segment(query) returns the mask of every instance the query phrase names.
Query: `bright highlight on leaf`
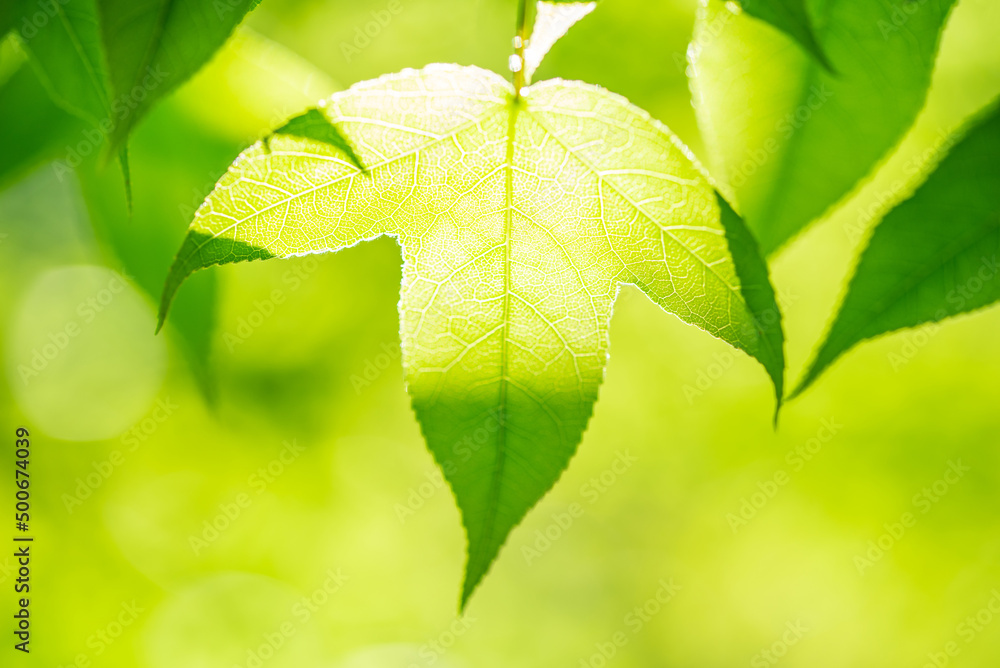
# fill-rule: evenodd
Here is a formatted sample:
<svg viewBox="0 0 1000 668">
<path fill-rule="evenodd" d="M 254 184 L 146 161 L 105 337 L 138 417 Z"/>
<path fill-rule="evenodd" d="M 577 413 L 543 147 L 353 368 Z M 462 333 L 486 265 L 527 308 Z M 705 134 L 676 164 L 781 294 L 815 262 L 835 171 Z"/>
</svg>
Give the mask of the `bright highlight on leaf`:
<svg viewBox="0 0 1000 668">
<path fill-rule="evenodd" d="M 214 264 L 336 251 L 385 234 L 398 238 L 403 258 L 403 280 L 399 307 L 405 381 L 427 442 L 454 491 L 468 536 L 468 565 L 461 599 L 464 606 L 511 530 L 561 475 L 586 429 L 608 361 L 608 333 L 613 304 L 622 284 L 634 284 L 664 309 L 751 354 L 767 368 L 780 399 L 784 363 L 779 315 L 764 265 L 740 219 L 719 198 L 688 152 L 668 130 L 620 97 L 592 85 L 556 80 L 535 84 L 515 99 L 512 86 L 494 73 L 471 67 L 435 65 L 362 83 L 332 97 L 320 110 L 344 134 L 370 172 L 368 177 L 330 143 L 284 134 L 273 135 L 269 150 L 259 143 L 244 151 L 199 210 L 166 282 L 160 314 L 162 322 L 174 292 L 189 273 Z"/>
<path fill-rule="evenodd" d="M 734 14 L 719 0 L 703 0 L 689 54 L 695 110 L 708 149 L 713 176 L 757 237 L 765 254 L 773 253 L 852 190 L 902 137 L 924 104 L 941 33 L 954 1 L 942 0 L 908 3 L 835 0 L 809 5 L 821 9 L 822 47 L 837 70 L 835 75 L 784 36 L 745 13 Z"/>
<path fill-rule="evenodd" d="M 996 170 L 1000 153 L 1000 105 L 995 104 L 970 125 L 964 137 L 912 197 L 896 207 L 880 222 L 862 255 L 839 312 L 816 357 L 795 393 L 800 394 L 837 358 L 859 342 L 889 332 L 976 310 L 1000 300 L 1000 171 Z"/>
</svg>

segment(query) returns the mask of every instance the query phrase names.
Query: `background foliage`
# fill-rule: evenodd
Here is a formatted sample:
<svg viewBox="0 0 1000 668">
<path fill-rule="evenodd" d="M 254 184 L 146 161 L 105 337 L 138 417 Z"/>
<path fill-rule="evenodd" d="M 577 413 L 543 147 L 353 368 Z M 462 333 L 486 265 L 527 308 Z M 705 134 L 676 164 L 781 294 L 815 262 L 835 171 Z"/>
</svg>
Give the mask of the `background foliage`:
<svg viewBox="0 0 1000 668">
<path fill-rule="evenodd" d="M 594 657 L 620 630 L 628 641 L 611 660 L 616 665 L 769 665 L 761 652 L 781 642 L 788 623 L 807 629 L 780 660 L 782 666 L 922 665 L 953 640 L 962 650 L 955 665 L 992 666 L 1000 652 L 1000 622 L 969 624 L 1000 587 L 997 529 L 997 309 L 880 339 L 851 353 L 783 413 L 780 430 L 771 430 L 769 388 L 755 364 L 626 291 L 615 310 L 609 371 L 591 427 L 563 479 L 512 534 L 503 556 L 457 625 L 454 605 L 464 542 L 453 501 L 422 442 L 402 385 L 397 345 L 398 249 L 387 239 L 330 257 L 246 265 L 195 277 L 176 307 L 191 312 L 187 333 L 152 339 L 153 300 L 194 209 L 242 147 L 285 119 L 351 82 L 436 61 L 475 64 L 503 72 L 508 52 L 512 9 L 507 2 L 406 2 L 370 37 L 363 29 L 388 3 L 267 0 L 207 68 L 149 112 L 130 141 L 134 211 L 129 221 L 117 167 L 61 177 L 46 165 L 0 193 L 0 335 L 6 370 L 0 413 L 4 425 L 26 424 L 36 435 L 37 643 L 27 665 L 69 666 L 80 656 L 104 666 L 241 666 L 288 622 L 294 631 L 265 665 L 371 667 L 419 666 L 600 665 Z M 953 130 L 1000 92 L 999 13 L 989 0 L 961 0 L 948 22 L 928 101 L 900 146 L 859 189 L 772 261 L 772 275 L 785 317 L 790 378 L 798 378 L 832 314 L 869 228 L 892 203 L 915 188 Z M 536 77 L 576 78 L 608 86 L 671 127 L 700 156 L 706 155 L 684 71 L 696 6 L 686 0 L 654 3 L 608 1 L 553 48 Z M 85 333 L 27 384 L 16 368 L 48 334 L 72 319 Z M 125 269 L 131 287 L 91 324 L 78 305 L 113 280 L 80 264 Z M 681 588 L 649 621 L 631 612 L 658 594 L 661 579 Z M 880 555 L 869 548 L 908 511 L 917 520 Z M 970 469 L 954 485 L 933 486 L 958 461 Z M 319 605 L 330 570 L 348 579 Z M 17 55 L 5 44 L 1 76 L 13 76 Z M 235 511 L 216 539 L 203 525 Z M 555 530 L 574 504 L 583 509 L 568 528 Z M 197 316 L 217 299 L 214 328 Z M 775 494 L 734 522 L 767 489 Z M 12 578 L 0 558 L 4 589 Z"/>
</svg>

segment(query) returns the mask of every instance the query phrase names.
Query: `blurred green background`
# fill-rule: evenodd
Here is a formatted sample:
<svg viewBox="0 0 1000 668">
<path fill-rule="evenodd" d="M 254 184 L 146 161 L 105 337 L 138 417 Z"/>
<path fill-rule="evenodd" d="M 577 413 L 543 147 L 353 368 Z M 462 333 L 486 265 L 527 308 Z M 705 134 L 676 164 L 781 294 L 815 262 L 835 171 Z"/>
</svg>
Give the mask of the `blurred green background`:
<svg viewBox="0 0 1000 668">
<path fill-rule="evenodd" d="M 3 648 L 3 665 L 180 668 L 284 667 L 369 668 L 536 666 L 878 666 L 997 666 L 1000 648 L 1000 308 L 883 338 L 853 351 L 771 427 L 772 396 L 766 376 L 753 361 L 660 310 L 631 288 L 622 292 L 612 330 L 612 359 L 591 426 L 566 474 L 515 532 L 460 622 L 455 616 L 465 548 L 458 512 L 423 443 L 403 388 L 398 348 L 399 248 L 388 238 L 332 256 L 232 266 L 204 272 L 182 290 L 175 322 L 155 339 L 153 301 L 193 211 L 240 149 L 289 116 L 355 81 L 437 61 L 505 68 L 514 4 L 497 0 L 400 0 L 403 9 L 364 47 L 353 40 L 384 0 L 266 0 L 208 67 L 149 115 L 131 141 L 135 211 L 129 222 L 116 168 L 65 176 L 47 165 L 0 193 L 0 332 L 5 374 L 0 390 L 0 420 L 10 445 L 0 462 L 4 479 L 13 479 L 13 429 L 24 425 L 33 432 L 33 643 L 29 658 Z M 896 153 L 844 204 L 778 257 L 771 271 L 785 311 L 790 379 L 795 379 L 821 335 L 874 212 L 918 184 L 924 162 L 964 118 L 1000 93 L 1000 7 L 992 0 L 961 0 L 947 27 L 928 105 Z M 555 47 L 538 74 L 596 82 L 630 98 L 702 153 L 684 69 L 696 0 L 607 0 Z M 71 322 L 81 331 L 31 375 L 23 370 Z M 13 610 L 13 558 L 0 556 L 3 610 Z M 575 502 L 584 512 L 564 529 L 557 522 Z M 964 470 L 956 482 L 943 482 L 950 466 Z M 896 527 L 908 511 L 916 522 Z"/>
</svg>

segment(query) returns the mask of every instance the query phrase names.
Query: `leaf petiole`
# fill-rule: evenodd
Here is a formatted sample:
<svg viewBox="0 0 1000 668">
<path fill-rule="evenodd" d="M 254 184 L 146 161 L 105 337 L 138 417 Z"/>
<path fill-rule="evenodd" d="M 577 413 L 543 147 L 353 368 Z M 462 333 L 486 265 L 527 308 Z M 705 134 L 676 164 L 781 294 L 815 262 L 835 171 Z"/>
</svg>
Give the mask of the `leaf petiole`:
<svg viewBox="0 0 1000 668">
<path fill-rule="evenodd" d="M 518 6 L 515 35 L 513 39 L 514 52 L 509 59 L 509 66 L 512 73 L 515 101 L 519 100 L 525 81 L 525 68 L 524 51 L 527 40 L 527 0 L 518 0 Z"/>
</svg>

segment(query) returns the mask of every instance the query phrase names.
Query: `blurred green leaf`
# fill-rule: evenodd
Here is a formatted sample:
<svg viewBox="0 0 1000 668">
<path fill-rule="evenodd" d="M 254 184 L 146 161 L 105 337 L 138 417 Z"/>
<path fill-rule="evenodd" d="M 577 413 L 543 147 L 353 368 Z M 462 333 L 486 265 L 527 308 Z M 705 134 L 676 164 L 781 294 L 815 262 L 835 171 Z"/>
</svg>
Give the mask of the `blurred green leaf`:
<svg viewBox="0 0 1000 668">
<path fill-rule="evenodd" d="M 223 44 L 243 18 L 261 0 L 218 0 L 210 3 L 200 0 L 97 0 L 115 124 L 109 136 L 109 151 L 116 151 L 122 146 L 134 126 L 156 102 L 199 70 Z"/>
<path fill-rule="evenodd" d="M 740 4 L 745 12 L 753 16 L 769 23 L 795 40 L 809 53 L 829 71 L 833 69 L 817 40 L 805 0 L 740 0 Z"/>
<path fill-rule="evenodd" d="M 139 186 L 137 215 L 143 224 L 135 225 L 122 205 L 123 183 L 113 170 L 99 169 L 93 155 L 81 159 L 76 170 L 89 205 L 93 227 L 113 265 L 119 264 L 154 300 L 159 297 L 163 274 L 171 260 L 170 248 L 177 243 L 186 219 L 212 184 L 205 174 L 222 175 L 239 146 L 196 130 L 175 113 L 166 113 L 151 136 L 170 137 L 152 150 L 140 143 L 139 163 L 147 177 Z M 0 158 L 0 187 L 9 185 L 37 166 L 54 158 L 66 158 L 67 149 L 76 145 L 90 128 L 85 121 L 53 104 L 31 67 L 24 65 L 0 89 L 0 143 L 6 147 Z M 211 399 L 212 388 L 208 365 L 216 296 L 214 277 L 207 273 L 187 289 L 172 322 L 176 341 L 184 353 L 203 392 Z M 53 164 L 57 178 L 64 179 L 73 171 L 60 161 Z"/>
<path fill-rule="evenodd" d="M 115 0 L 88 0 L 56 1 L 37 5 L 23 1 L 8 6 L 0 20 L 18 28 L 21 42 L 46 89 L 57 104 L 88 122 L 91 128 L 82 130 L 66 160 L 73 167 L 91 153 L 118 154 L 124 176 L 126 200 L 131 210 L 131 179 L 125 142 L 132 129 L 156 102 L 191 76 L 215 53 L 243 18 L 261 0 L 228 0 L 210 3 L 193 0 L 145 0 L 138 2 Z M 33 136 L 43 145 L 52 141 L 46 135 L 47 126 L 38 127 L 43 131 Z"/>
<path fill-rule="evenodd" d="M 954 3 L 950 0 L 929 0 L 903 8 L 903 4 L 831 0 L 816 19 L 823 50 L 838 67 L 835 76 L 786 38 L 752 18 L 732 13 L 721 1 L 710 0 L 700 9 L 690 54 L 694 102 L 715 175 L 761 243 L 765 254 L 775 251 L 854 188 L 855 184 L 894 146 L 913 121 L 924 102 L 942 28 Z"/>
<path fill-rule="evenodd" d="M 24 16 L 22 6 L 26 0 L 8 0 L 0 5 L 0 38 L 2 38 L 9 32 L 16 27 L 19 21 L 22 21 Z"/>
<path fill-rule="evenodd" d="M 87 126 L 83 121 L 53 103 L 30 66 L 22 65 L 9 80 L 0 86 L 0 140 L 4 149 L 0 154 L 0 188 L 8 185 L 41 163 L 63 155 L 67 145 L 78 140 Z"/>
<path fill-rule="evenodd" d="M 679 141 L 645 113 L 599 87 L 556 80 L 531 86 L 523 99 L 513 99 L 511 86 L 498 75 L 477 68 L 439 65 L 365 82 L 332 97 L 322 110 L 342 130 L 370 170 L 370 180 L 326 142 L 280 134 L 245 151 L 197 213 L 168 278 L 161 306 L 161 322 L 179 285 L 193 271 L 216 264 L 335 251 L 385 234 L 397 237 L 404 257 L 402 297 L 399 303 L 406 382 L 426 440 L 455 493 L 468 536 L 468 565 L 461 599 L 464 604 L 487 571 L 511 529 L 559 478 L 583 435 L 604 376 L 612 308 L 621 283 L 635 284 L 666 310 L 753 355 L 769 370 L 780 398 L 783 363 L 780 323 L 762 259 L 750 243 L 730 251 L 728 240 L 750 240 L 740 221 L 724 204 Z"/>
<path fill-rule="evenodd" d="M 45 19 L 27 24 L 20 32 L 23 46 L 53 99 L 66 110 L 79 116 L 97 128 L 105 125 L 95 137 L 99 142 L 110 128 L 111 103 L 108 92 L 97 10 L 95 0 L 74 0 L 70 2 L 53 2 L 46 5 Z M 30 3 L 21 3 L 25 19 L 33 8 Z"/>
<path fill-rule="evenodd" d="M 183 237 L 186 224 L 203 197 L 210 191 L 215 179 L 223 174 L 239 149 L 237 144 L 201 127 L 168 103 L 155 110 L 131 141 L 130 157 L 143 177 L 136 184 L 134 213 L 130 217 L 121 206 L 122 183 L 111 170 L 98 170 L 92 161 L 78 169 L 93 227 L 102 241 L 136 283 L 155 300 L 160 296 L 163 276 L 172 261 L 172 250 Z M 171 335 L 183 354 L 203 394 L 211 401 L 215 392 L 210 360 L 217 298 L 217 282 L 213 273 L 207 272 L 186 286 L 177 303 L 177 310 L 171 320 Z"/>
<path fill-rule="evenodd" d="M 1000 149 L 1000 106 L 995 104 L 972 123 L 966 134 L 912 198 L 898 205 L 878 224 L 853 276 L 839 312 L 825 340 L 795 394 L 801 393 L 837 358 L 859 342 L 889 332 L 979 309 L 1000 300 L 1000 171 L 996 168 Z"/>
<path fill-rule="evenodd" d="M 44 5 L 44 12 L 34 12 L 32 3 L 22 2 L 19 8 L 23 14 L 19 19 L 24 23 L 20 33 L 23 46 L 28 53 L 37 73 L 54 101 L 68 111 L 88 122 L 91 127 L 83 129 L 63 158 L 72 167 L 91 154 L 99 152 L 114 124 L 112 117 L 121 103 L 110 98 L 95 0 L 75 0 L 63 3 L 54 0 Z M 124 179 L 126 204 L 131 208 L 131 179 L 128 168 L 127 152 L 124 148 L 118 153 Z M 43 144 L 50 141 L 42 131 L 38 138 Z"/>
</svg>

